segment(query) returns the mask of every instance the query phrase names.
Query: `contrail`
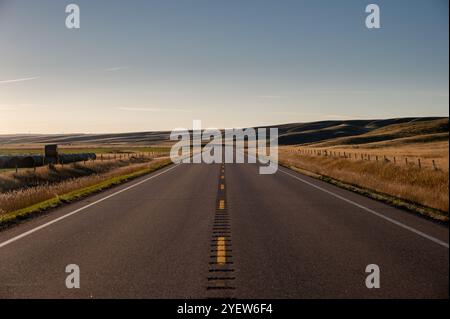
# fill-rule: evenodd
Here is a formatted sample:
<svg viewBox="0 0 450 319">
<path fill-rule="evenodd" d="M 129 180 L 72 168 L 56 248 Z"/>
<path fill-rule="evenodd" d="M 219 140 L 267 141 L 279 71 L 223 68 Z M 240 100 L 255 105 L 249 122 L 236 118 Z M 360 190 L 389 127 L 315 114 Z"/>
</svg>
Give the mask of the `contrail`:
<svg viewBox="0 0 450 319">
<path fill-rule="evenodd" d="M 2 84 L 13 83 L 26 81 L 33 80 L 40 78 L 41 77 L 38 76 L 34 77 L 22 78 L 16 79 L 4 80 L 0 80 L 0 84 Z"/>
</svg>

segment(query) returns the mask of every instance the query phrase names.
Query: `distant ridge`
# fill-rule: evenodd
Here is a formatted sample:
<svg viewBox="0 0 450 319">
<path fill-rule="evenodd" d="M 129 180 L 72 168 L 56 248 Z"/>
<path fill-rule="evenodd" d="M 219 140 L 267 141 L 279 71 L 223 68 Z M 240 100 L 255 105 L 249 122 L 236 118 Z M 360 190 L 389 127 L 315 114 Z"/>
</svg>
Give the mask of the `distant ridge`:
<svg viewBox="0 0 450 319">
<path fill-rule="evenodd" d="M 48 143 L 69 144 L 115 144 L 138 143 L 147 144 L 168 141 L 170 137 L 170 132 L 161 132 L 146 132 L 126 133 L 104 134 L 24 134 L 4 135 L 0 135 L 0 144 L 44 144 Z"/>
<path fill-rule="evenodd" d="M 274 126 L 279 128 L 279 145 L 286 145 L 309 144 L 321 143 L 327 141 L 331 142 L 328 146 L 335 145 L 358 144 L 383 141 L 392 139 L 443 133 L 448 135 L 448 117 L 424 117 L 420 118 L 399 118 L 379 120 L 355 120 L 333 121 L 325 121 L 306 123 L 297 123 Z"/>
<path fill-rule="evenodd" d="M 314 144 L 318 146 L 324 146 L 347 145 L 380 142 L 389 140 L 400 139 L 415 141 L 419 141 L 423 139 L 443 140 L 448 139 L 448 117 L 412 117 L 403 118 L 364 120 L 335 120 L 304 123 L 295 123 L 276 125 L 265 127 L 279 127 L 279 145 L 301 145 Z M 56 143 L 64 145 L 91 144 L 119 145 L 124 144 L 153 144 L 169 142 L 171 132 L 165 131 L 122 133 L 110 134 L 26 134 L 0 135 L 0 145 L 17 144 L 37 144 Z"/>
</svg>

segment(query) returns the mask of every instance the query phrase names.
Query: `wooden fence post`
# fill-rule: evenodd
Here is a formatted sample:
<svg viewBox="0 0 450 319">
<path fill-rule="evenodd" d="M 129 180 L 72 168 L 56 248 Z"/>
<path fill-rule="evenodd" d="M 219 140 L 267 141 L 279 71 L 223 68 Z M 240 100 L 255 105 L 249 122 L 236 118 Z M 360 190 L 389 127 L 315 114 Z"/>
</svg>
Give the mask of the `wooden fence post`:
<svg viewBox="0 0 450 319">
<path fill-rule="evenodd" d="M 434 170 L 437 170 L 436 164 L 434 159 L 433 158 L 432 162 Z"/>
</svg>

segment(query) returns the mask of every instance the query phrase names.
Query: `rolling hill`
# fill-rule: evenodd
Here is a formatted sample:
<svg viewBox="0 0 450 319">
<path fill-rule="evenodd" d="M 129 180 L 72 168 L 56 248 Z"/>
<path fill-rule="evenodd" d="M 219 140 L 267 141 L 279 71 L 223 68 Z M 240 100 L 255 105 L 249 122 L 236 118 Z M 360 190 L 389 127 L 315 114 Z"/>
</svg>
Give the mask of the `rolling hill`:
<svg viewBox="0 0 450 319">
<path fill-rule="evenodd" d="M 447 134 L 448 140 L 448 118 L 396 118 L 398 119 L 376 120 L 325 121 L 308 123 L 299 123 L 282 125 L 278 126 L 279 130 L 279 145 L 301 145 L 320 144 L 323 146 L 358 144 L 383 141 L 388 140 L 433 134 Z"/>
<path fill-rule="evenodd" d="M 322 121 L 306 123 L 294 123 L 270 126 L 279 128 L 279 145 L 314 145 L 327 147 L 331 146 L 373 143 L 403 139 L 404 141 L 414 143 L 422 141 L 433 141 L 448 140 L 448 118 L 429 117 L 402 118 L 373 120 L 364 120 Z M 169 142 L 170 131 L 158 131 L 156 132 L 144 132 L 109 134 L 55 134 L 51 135 L 33 134 L 0 135 L 0 146 L 6 147 L 16 145 L 44 144 L 53 143 L 64 145 L 124 145 L 135 144 L 140 145 L 157 144 Z"/>
</svg>

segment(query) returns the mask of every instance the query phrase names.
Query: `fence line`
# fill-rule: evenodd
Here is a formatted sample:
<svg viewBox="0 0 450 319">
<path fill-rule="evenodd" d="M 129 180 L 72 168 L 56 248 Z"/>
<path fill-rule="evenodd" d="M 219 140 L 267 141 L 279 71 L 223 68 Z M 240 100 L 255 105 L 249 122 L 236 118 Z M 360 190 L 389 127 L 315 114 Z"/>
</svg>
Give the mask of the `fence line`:
<svg viewBox="0 0 450 319">
<path fill-rule="evenodd" d="M 48 169 L 52 169 L 56 166 L 60 165 L 62 169 L 66 165 L 76 165 L 82 163 L 85 165 L 89 162 L 94 163 L 98 161 L 102 162 L 105 161 L 113 161 L 128 160 L 132 158 L 140 159 L 157 157 L 159 155 L 164 155 L 168 152 L 156 152 L 154 151 L 150 152 L 146 152 L 135 152 L 113 153 L 102 153 L 94 159 L 68 163 L 65 163 L 62 161 L 56 164 L 46 163 L 44 157 L 43 165 L 39 166 L 34 165 L 30 167 L 19 167 L 17 164 L 15 167 L 7 169 L 0 169 L 0 175 L 2 171 L 7 172 L 14 171 L 16 174 L 22 171 L 32 170 L 36 172 L 37 167 L 47 167 Z"/>
<path fill-rule="evenodd" d="M 400 159 L 404 158 L 405 165 L 409 165 L 418 167 L 419 169 L 426 168 L 430 168 L 435 170 L 439 170 L 438 166 L 435 159 L 426 159 L 418 157 L 410 156 L 383 155 L 370 153 L 359 152 L 337 151 L 325 149 L 297 148 L 288 150 L 291 153 L 298 153 L 303 155 L 314 156 L 322 156 L 339 158 L 352 160 L 369 161 L 373 161 L 385 163 L 391 163 L 397 165 L 402 165 Z"/>
</svg>

